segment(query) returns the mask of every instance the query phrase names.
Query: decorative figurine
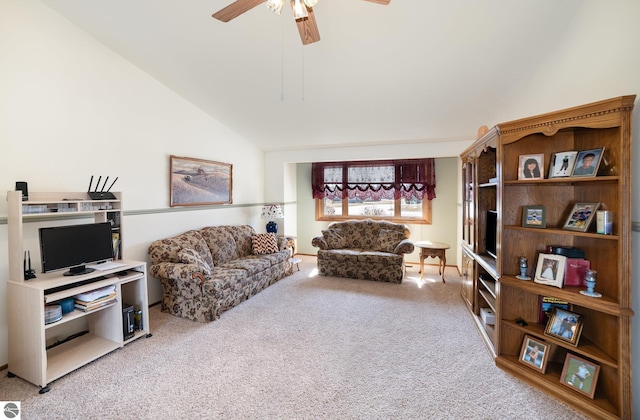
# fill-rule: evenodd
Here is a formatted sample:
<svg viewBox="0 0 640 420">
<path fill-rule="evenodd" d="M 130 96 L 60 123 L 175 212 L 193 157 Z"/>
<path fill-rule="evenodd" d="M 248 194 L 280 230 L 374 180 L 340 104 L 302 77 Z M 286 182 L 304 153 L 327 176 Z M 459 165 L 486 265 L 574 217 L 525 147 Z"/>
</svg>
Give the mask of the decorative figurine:
<svg viewBox="0 0 640 420">
<path fill-rule="evenodd" d="M 531 280 L 531 277 L 527 276 L 528 262 L 527 258 L 525 257 L 519 257 L 519 264 L 520 274 L 516 276 L 517 279 L 524 280 Z"/>
<path fill-rule="evenodd" d="M 603 296 L 599 293 L 594 291 L 595 286 L 597 279 L 597 272 L 593 270 L 587 270 L 585 276 L 584 280 L 587 286 L 587 290 L 581 290 L 580 293 L 586 296 L 593 297 L 599 297 Z"/>
</svg>

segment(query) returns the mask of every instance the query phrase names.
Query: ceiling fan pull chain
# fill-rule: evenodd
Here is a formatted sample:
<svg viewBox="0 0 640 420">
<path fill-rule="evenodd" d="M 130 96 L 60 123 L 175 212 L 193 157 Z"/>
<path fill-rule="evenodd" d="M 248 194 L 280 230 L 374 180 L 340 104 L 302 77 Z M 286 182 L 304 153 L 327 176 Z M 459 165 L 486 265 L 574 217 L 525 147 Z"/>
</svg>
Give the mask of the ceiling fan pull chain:
<svg viewBox="0 0 640 420">
<path fill-rule="evenodd" d="M 302 65 L 301 74 L 302 72 L 301 79 L 302 77 L 301 84 L 301 101 L 303 101 L 304 103 L 305 97 L 305 62 L 304 47 L 302 47 L 302 53 L 301 57 Z"/>
<path fill-rule="evenodd" d="M 280 98 L 281 102 L 284 102 L 284 20 L 285 19 L 281 18 L 281 93 Z"/>
</svg>

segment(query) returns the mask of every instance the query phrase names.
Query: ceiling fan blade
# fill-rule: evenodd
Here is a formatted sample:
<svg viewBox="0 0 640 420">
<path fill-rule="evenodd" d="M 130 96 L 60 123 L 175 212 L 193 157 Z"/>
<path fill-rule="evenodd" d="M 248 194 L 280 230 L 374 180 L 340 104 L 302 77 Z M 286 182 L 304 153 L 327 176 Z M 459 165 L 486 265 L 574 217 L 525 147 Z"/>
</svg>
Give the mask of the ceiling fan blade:
<svg viewBox="0 0 640 420">
<path fill-rule="evenodd" d="M 296 24 L 298 28 L 303 45 L 305 45 L 319 41 L 320 39 L 319 31 L 317 25 L 314 15 L 313 10 L 307 7 L 308 17 L 296 20 Z M 293 0 L 291 3 L 293 4 Z"/>
<path fill-rule="evenodd" d="M 224 8 L 212 15 L 212 17 L 221 21 L 227 22 L 237 17 L 260 4 L 266 0 L 237 0 Z"/>
<path fill-rule="evenodd" d="M 387 5 L 390 3 L 390 0 L 364 0 L 366 1 L 373 2 L 378 4 Z"/>
</svg>

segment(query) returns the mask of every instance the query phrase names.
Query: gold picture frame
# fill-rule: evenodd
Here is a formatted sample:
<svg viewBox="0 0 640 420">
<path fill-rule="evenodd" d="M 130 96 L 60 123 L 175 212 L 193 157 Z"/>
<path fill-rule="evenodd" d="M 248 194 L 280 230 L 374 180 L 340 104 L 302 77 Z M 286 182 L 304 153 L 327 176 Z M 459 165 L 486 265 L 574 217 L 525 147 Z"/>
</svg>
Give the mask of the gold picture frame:
<svg viewBox="0 0 640 420">
<path fill-rule="evenodd" d="M 550 351 L 550 345 L 532 336 L 525 335 L 523 342 L 519 359 L 520 362 L 543 374 L 545 373 Z"/>
<path fill-rule="evenodd" d="M 518 178 L 519 180 L 538 179 L 544 179 L 544 154 L 541 153 L 537 154 L 519 155 Z"/>
<path fill-rule="evenodd" d="M 544 333 L 546 335 L 565 342 L 573 346 L 577 347 L 580 336 L 582 332 L 583 324 L 583 319 L 582 315 L 556 307 L 549 318 Z"/>
<path fill-rule="evenodd" d="M 602 147 L 578 152 L 572 172 L 571 177 L 593 177 L 597 176 L 598 169 L 604 153 L 604 147 Z"/>
<path fill-rule="evenodd" d="M 225 163 L 200 159 L 174 156 L 170 155 L 170 206 L 196 206 L 222 204 L 232 204 L 232 165 Z"/>
<path fill-rule="evenodd" d="M 600 203 L 575 203 L 562 229 L 584 232 L 587 232 L 600 206 Z"/>
<path fill-rule="evenodd" d="M 567 353 L 560 379 L 562 384 L 571 388 L 576 391 L 585 395 L 592 399 L 594 398 L 598 378 L 600 369 L 599 365 L 570 353 Z"/>
</svg>

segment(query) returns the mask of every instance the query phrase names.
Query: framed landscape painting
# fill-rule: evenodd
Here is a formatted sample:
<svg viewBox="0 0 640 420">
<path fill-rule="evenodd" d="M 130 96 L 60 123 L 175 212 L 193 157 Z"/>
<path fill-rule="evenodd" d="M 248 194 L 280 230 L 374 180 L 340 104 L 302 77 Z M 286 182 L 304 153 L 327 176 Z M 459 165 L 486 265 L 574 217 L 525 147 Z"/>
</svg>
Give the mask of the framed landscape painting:
<svg viewBox="0 0 640 420">
<path fill-rule="evenodd" d="M 195 206 L 232 203 L 232 166 L 231 164 L 192 158 L 172 156 L 170 158 L 170 206 Z"/>
</svg>

